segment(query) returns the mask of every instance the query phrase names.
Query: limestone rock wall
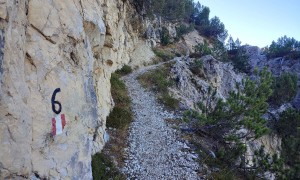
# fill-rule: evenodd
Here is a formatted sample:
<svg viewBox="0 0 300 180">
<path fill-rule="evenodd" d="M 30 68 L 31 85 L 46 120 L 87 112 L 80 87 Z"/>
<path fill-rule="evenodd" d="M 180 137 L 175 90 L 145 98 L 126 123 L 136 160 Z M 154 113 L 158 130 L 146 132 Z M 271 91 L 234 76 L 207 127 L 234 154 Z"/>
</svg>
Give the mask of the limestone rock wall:
<svg viewBox="0 0 300 180">
<path fill-rule="evenodd" d="M 154 47 L 157 45 L 161 44 L 162 29 L 164 28 L 166 29 L 170 39 L 169 38 L 170 42 L 174 42 L 175 39 L 177 35 L 176 26 L 178 26 L 178 24 L 176 23 L 172 23 L 163 19 L 163 18 L 155 16 L 152 20 L 152 18 L 145 18 L 141 28 L 143 29 L 144 34 L 143 34 L 149 44 L 153 47 Z"/>
<path fill-rule="evenodd" d="M 149 46 L 143 41 L 139 40 L 140 29 L 135 27 L 132 22 L 138 23 L 139 18 L 129 1 L 118 0 L 0 0 L 0 153 L 0 179 L 10 178 L 15 179 L 39 178 L 60 179 L 91 179 L 91 155 L 101 150 L 104 144 L 105 120 L 113 105 L 110 90 L 110 79 L 111 73 L 121 66 L 130 62 L 136 66 L 142 65 L 144 61 L 149 61 L 153 56 Z M 51 119 L 56 116 L 51 110 L 51 95 L 56 88 L 61 88 L 61 92 L 57 94 L 56 98 L 62 105 L 62 114 L 65 114 L 67 123 L 62 135 L 51 136 Z M 142 59 L 138 59 L 140 45 L 149 52 Z"/>
<path fill-rule="evenodd" d="M 208 91 L 209 87 L 216 90 L 216 97 L 220 98 L 225 100 L 228 96 L 230 91 L 234 91 L 236 86 L 236 82 L 241 82 L 244 76 L 235 72 L 232 65 L 228 63 L 224 63 L 215 59 L 210 55 L 201 57 L 202 66 L 196 68 L 192 68 L 195 63 L 196 59 L 187 57 L 182 58 L 180 61 L 176 61 L 172 67 L 172 76 L 176 81 L 176 88 L 170 89 L 175 96 L 182 101 L 182 105 L 188 109 L 198 109 L 195 105 L 199 102 L 205 103 L 208 95 Z M 213 106 L 217 102 L 211 102 Z M 198 72 L 193 72 L 193 70 L 196 71 Z"/>
</svg>

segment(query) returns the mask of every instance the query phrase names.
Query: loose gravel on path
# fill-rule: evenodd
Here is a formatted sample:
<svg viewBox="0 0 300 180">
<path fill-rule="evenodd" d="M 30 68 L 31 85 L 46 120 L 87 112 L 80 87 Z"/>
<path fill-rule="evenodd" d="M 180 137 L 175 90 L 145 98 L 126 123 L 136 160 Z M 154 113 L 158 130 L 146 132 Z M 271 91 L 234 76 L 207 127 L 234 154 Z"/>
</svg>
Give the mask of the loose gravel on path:
<svg viewBox="0 0 300 180">
<path fill-rule="evenodd" d="M 140 179 L 144 180 L 149 179 L 200 179 L 197 174 L 199 167 L 197 160 L 197 154 L 192 151 L 184 142 L 180 140 L 177 130 L 170 127 L 166 124 L 165 119 L 170 118 L 177 118 L 174 114 L 165 110 L 157 101 L 154 93 L 146 90 L 141 86 L 137 79 L 138 76 L 149 70 L 161 65 L 150 66 L 131 73 L 123 78 L 128 89 L 132 102 L 132 107 L 134 115 L 134 120 L 131 125 L 128 138 L 129 146 L 126 151 L 127 155 L 127 159 L 125 161 L 125 167 L 121 170 L 127 175 L 129 179 Z"/>
</svg>

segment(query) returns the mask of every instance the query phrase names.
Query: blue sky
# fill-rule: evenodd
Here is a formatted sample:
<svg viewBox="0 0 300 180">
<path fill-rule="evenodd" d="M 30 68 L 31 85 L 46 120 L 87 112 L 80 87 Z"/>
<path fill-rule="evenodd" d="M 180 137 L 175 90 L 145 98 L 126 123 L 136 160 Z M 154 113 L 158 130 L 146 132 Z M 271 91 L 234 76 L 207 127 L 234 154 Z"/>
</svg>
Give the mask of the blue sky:
<svg viewBox="0 0 300 180">
<path fill-rule="evenodd" d="M 218 16 L 225 26 L 229 33 L 234 39 L 239 38 L 242 42 L 242 44 L 246 44 L 255 45 L 261 47 L 271 44 L 272 40 L 277 40 L 280 36 L 286 35 L 289 37 L 293 37 L 300 42 L 300 0 L 200 0 L 199 2 L 203 5 L 210 7 L 210 19 L 214 16 Z"/>
</svg>

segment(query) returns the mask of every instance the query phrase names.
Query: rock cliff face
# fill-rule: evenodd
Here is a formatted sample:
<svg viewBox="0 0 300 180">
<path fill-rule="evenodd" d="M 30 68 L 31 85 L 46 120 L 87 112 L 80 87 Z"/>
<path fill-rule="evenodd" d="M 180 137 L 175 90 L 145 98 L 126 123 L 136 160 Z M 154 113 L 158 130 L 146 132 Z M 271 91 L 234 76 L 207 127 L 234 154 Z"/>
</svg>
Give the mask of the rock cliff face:
<svg viewBox="0 0 300 180">
<path fill-rule="evenodd" d="M 191 108 L 189 107 L 196 108 L 195 104 L 199 102 L 206 102 L 206 98 L 208 95 L 208 91 L 209 87 L 210 87 L 216 90 L 216 97 L 220 98 L 225 100 L 228 96 L 230 91 L 234 91 L 236 86 L 236 82 L 242 82 L 243 75 L 235 72 L 232 65 L 228 63 L 224 63 L 214 59 L 210 54 L 201 58 L 203 64 L 198 67 L 193 67 L 195 63 L 196 59 L 190 58 L 187 57 L 180 61 L 176 61 L 176 62 L 172 67 L 172 75 L 175 80 L 176 78 L 176 88 L 170 90 L 177 98 L 182 100 L 184 107 Z"/>
<path fill-rule="evenodd" d="M 136 13 L 129 1 L 119 0 L 92 0 L 88 1 L 80 0 L 0 0 L 0 128 L 0 179 L 9 178 L 34 178 L 69 179 L 91 179 L 91 155 L 102 149 L 104 144 L 105 120 L 113 105 L 110 90 L 110 79 L 111 73 L 124 64 L 130 63 L 134 66 L 139 66 L 152 59 L 153 54 L 149 46 L 143 41 L 139 40 L 141 28 L 134 23 L 140 24 L 140 18 Z M 56 116 L 51 110 L 51 95 L 56 88 L 61 88 L 61 92 L 57 94 L 56 98 L 62 105 L 62 114 L 65 114 L 67 122 L 63 134 L 51 137 L 51 119 Z M 143 58 L 138 58 L 141 52 L 143 52 Z"/>
</svg>

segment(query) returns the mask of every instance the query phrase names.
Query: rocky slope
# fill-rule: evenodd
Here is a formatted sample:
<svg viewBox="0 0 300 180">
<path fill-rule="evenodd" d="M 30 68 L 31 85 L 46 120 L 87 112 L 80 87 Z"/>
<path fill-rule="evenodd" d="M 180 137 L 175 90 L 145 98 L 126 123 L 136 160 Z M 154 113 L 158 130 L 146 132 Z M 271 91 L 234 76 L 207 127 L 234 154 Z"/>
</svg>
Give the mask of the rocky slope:
<svg viewBox="0 0 300 180">
<path fill-rule="evenodd" d="M 104 142 L 103 137 L 105 133 L 105 120 L 113 105 L 110 93 L 110 74 L 123 65 L 130 62 L 134 66 L 139 66 L 150 60 L 154 55 L 147 43 L 139 38 L 141 28 L 133 23 L 142 24 L 134 9 L 129 1 L 115 0 L 93 0 L 89 1 L 75 0 L 26 0 L 22 1 L 0 0 L 0 122 L 0 179 L 7 178 L 30 178 L 71 179 L 91 179 L 91 155 L 102 149 Z M 61 92 L 55 97 L 62 105 L 62 114 L 65 114 L 67 122 L 63 134 L 51 137 L 51 119 L 56 116 L 51 110 L 51 95 L 56 88 L 61 88 Z M 143 52 L 142 59 L 138 56 Z"/>
<path fill-rule="evenodd" d="M 271 59 L 267 59 L 267 58 L 258 47 L 252 46 L 248 46 L 250 47 L 246 47 L 246 51 L 248 54 L 250 58 L 250 64 L 253 70 L 257 66 L 260 70 L 264 67 L 266 67 L 271 71 L 273 75 L 278 76 L 285 72 L 294 73 L 298 76 L 298 91 L 296 96 L 292 102 L 291 102 L 293 106 L 300 110 L 300 61 L 298 60 L 294 60 L 282 57 Z"/>
<path fill-rule="evenodd" d="M 183 106 L 187 108 L 196 108 L 195 105 L 196 103 L 206 101 L 207 96 L 209 87 L 210 87 L 216 90 L 216 98 L 226 99 L 229 92 L 235 90 L 235 86 L 236 82 L 241 82 L 242 78 L 244 77 L 243 74 L 236 73 L 233 69 L 233 66 L 228 63 L 224 63 L 217 60 L 210 55 L 208 55 L 201 58 L 202 65 L 195 67 L 194 66 L 196 59 L 187 57 L 185 57 L 178 61 L 172 66 L 172 70 L 171 75 L 176 81 L 176 88 L 171 89 L 174 96 L 182 100 Z"/>
<path fill-rule="evenodd" d="M 236 91 L 236 82 L 241 82 L 246 75 L 241 73 L 236 72 L 231 64 L 227 63 L 221 62 L 215 59 L 210 55 L 201 57 L 202 65 L 194 66 L 197 59 L 186 57 L 181 58 L 172 65 L 171 75 L 176 81 L 176 85 L 170 89 L 171 93 L 178 99 L 180 99 L 181 103 L 181 108 L 186 109 L 197 109 L 196 104 L 199 102 L 206 103 L 207 98 L 209 93 L 208 92 L 210 87 L 216 90 L 216 97 L 221 99 L 226 100 L 228 96 L 230 91 Z M 247 160 L 251 164 L 253 159 L 251 158 L 254 156 L 254 152 L 264 146 L 265 151 L 271 155 L 276 154 L 280 155 L 281 145 L 281 138 L 273 134 L 269 134 L 271 135 L 266 135 L 254 141 L 247 143 L 247 150 L 246 154 Z M 274 179 L 274 176 L 271 174 L 266 174 L 267 179 Z M 214 106 L 216 102 L 214 101 L 210 101 L 211 105 Z M 213 152 L 213 149 L 209 149 L 209 151 Z M 210 146 L 213 148 L 213 145 Z M 251 59 L 252 61 L 255 59 Z"/>
</svg>

